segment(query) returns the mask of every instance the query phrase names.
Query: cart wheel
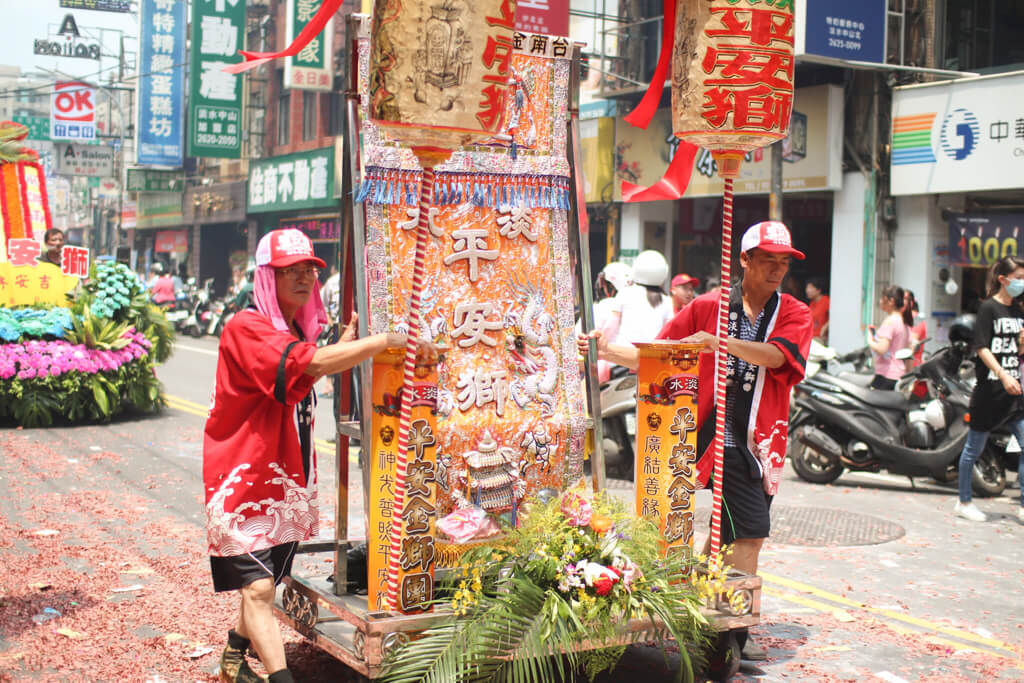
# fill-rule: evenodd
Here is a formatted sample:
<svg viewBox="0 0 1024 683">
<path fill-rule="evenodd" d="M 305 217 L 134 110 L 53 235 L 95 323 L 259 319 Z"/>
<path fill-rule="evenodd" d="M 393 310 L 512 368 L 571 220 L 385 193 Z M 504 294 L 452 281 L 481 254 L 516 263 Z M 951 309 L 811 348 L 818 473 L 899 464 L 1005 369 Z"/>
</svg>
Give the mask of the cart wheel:
<svg viewBox="0 0 1024 683">
<path fill-rule="evenodd" d="M 735 634 L 731 630 L 719 633 L 713 645 L 707 649 L 707 676 L 714 681 L 727 681 L 739 672 L 741 661 L 741 649 Z"/>
</svg>

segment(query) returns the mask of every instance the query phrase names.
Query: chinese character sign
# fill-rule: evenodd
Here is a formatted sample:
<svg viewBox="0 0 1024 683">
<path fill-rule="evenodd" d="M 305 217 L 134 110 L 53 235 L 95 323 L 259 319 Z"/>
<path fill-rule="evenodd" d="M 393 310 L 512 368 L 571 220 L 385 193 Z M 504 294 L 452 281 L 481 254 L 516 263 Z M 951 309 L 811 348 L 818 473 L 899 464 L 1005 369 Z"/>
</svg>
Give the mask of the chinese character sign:
<svg viewBox="0 0 1024 683">
<path fill-rule="evenodd" d="M 371 58 L 370 97 L 370 116 L 379 123 L 391 127 L 391 134 L 407 143 L 453 149 L 475 137 L 488 136 L 501 132 L 510 91 L 509 83 L 515 16 L 515 0 L 451 0 L 439 3 L 400 3 L 378 0 L 375 7 Z"/>
<path fill-rule="evenodd" d="M 62 249 L 61 262 L 61 272 L 65 275 L 81 279 L 87 278 L 89 271 L 89 248 L 66 246 Z"/>
<path fill-rule="evenodd" d="M 49 263 L 36 262 L 35 257 L 39 255 L 40 245 L 33 240 L 27 240 L 34 245 L 31 265 L 17 265 L 13 262 L 0 262 L 0 305 L 5 307 L 50 305 L 55 306 L 68 306 L 68 301 L 65 295 L 79 283 L 76 278 L 63 275 L 57 266 Z"/>
<path fill-rule="evenodd" d="M 142 165 L 181 166 L 183 161 L 183 110 L 185 79 L 186 3 L 179 0 L 141 0 L 139 49 L 140 77 L 137 84 L 138 110 L 137 129 L 138 133 L 137 162 Z"/>
<path fill-rule="evenodd" d="M 20 162 L 18 167 L 22 192 L 22 208 L 25 218 L 25 234 L 41 242 L 46 230 L 53 227 L 46 188 L 46 183 L 43 169 L 38 163 Z"/>
<path fill-rule="evenodd" d="M 225 72 L 224 67 L 240 61 L 238 53 L 244 42 L 245 4 L 244 0 L 194 0 L 192 6 L 192 37 L 190 55 L 191 68 L 189 85 L 188 156 L 222 158 L 241 158 L 242 108 L 242 76 Z"/>
<path fill-rule="evenodd" d="M 329 147 L 288 155 L 251 161 L 248 191 L 248 207 L 250 212 L 277 212 L 298 209 L 333 207 L 337 201 L 333 198 L 334 176 L 334 147 Z"/>
<path fill-rule="evenodd" d="M 515 23 L 517 31 L 554 36 L 567 36 L 569 32 L 569 14 L 570 4 L 569 0 L 518 0 L 516 4 Z"/>
<path fill-rule="evenodd" d="M 332 42 L 334 31 L 333 17 L 327 23 L 324 29 L 307 43 L 297 55 L 286 57 L 284 76 L 286 89 L 330 91 L 333 83 L 332 62 Z M 287 0 L 286 12 L 288 43 L 292 42 L 313 18 L 321 8 L 322 0 Z"/>
<path fill-rule="evenodd" d="M 672 81 L 673 128 L 676 135 L 709 150 L 751 151 L 786 137 L 793 105 L 794 51 L 793 0 L 682 0 L 677 9 Z"/>
<path fill-rule="evenodd" d="M 693 547 L 693 516 L 696 475 L 698 369 L 702 347 L 671 342 L 639 344 L 637 420 L 635 451 L 635 497 L 637 514 L 659 525 L 668 550 Z"/>
<path fill-rule="evenodd" d="M 369 605 L 371 609 L 386 609 L 387 571 L 393 523 L 403 523 L 399 561 L 398 610 L 405 613 L 429 610 L 428 602 L 433 599 L 434 571 L 436 555 L 435 540 L 437 468 L 437 373 L 435 365 L 418 367 L 416 380 L 412 389 L 412 418 L 408 449 L 405 500 L 402 510 L 394 510 L 394 490 L 398 441 L 400 394 L 403 390 L 403 351 L 395 349 L 380 354 L 374 359 L 372 396 L 373 412 L 370 441 L 372 448 L 366 455 L 371 469 L 369 499 L 368 570 Z"/>
<path fill-rule="evenodd" d="M 94 140 L 96 135 L 95 104 L 95 89 L 85 83 L 74 81 L 58 81 L 51 96 L 50 139 L 59 140 Z"/>
</svg>

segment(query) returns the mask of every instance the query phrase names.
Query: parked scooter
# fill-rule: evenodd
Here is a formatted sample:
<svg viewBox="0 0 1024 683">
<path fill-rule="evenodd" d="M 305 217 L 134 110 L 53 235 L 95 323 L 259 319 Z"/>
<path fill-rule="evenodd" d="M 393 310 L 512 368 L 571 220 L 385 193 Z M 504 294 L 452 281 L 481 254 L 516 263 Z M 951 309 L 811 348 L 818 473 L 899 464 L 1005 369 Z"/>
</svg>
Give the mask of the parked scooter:
<svg viewBox="0 0 1024 683">
<path fill-rule="evenodd" d="M 607 476 L 619 479 L 632 480 L 634 475 L 635 456 L 633 447 L 636 437 L 636 400 L 637 376 L 619 365 L 612 369 L 610 380 L 602 385 L 600 394 L 603 436 L 602 443 Z"/>
<path fill-rule="evenodd" d="M 209 323 L 209 307 L 212 300 L 214 279 L 210 277 L 204 281 L 203 287 L 195 292 L 191 298 L 191 305 L 188 316 L 182 325 L 182 331 L 196 338 L 202 337 Z"/>
<path fill-rule="evenodd" d="M 959 369 L 969 350 L 974 328 L 955 322 L 950 331 L 951 346 L 940 350 L 905 376 L 894 391 L 881 391 L 862 386 L 821 366 L 794 389 L 790 420 L 789 456 L 795 471 L 804 480 L 815 483 L 831 483 L 847 469 L 854 471 L 886 472 L 910 477 L 929 476 L 943 483 L 955 478 L 957 465 L 968 432 L 970 387 L 961 379 Z M 1002 454 L 996 450 L 994 438 L 976 463 L 972 476 L 973 488 L 980 497 L 1001 494 L 1007 484 Z"/>
</svg>

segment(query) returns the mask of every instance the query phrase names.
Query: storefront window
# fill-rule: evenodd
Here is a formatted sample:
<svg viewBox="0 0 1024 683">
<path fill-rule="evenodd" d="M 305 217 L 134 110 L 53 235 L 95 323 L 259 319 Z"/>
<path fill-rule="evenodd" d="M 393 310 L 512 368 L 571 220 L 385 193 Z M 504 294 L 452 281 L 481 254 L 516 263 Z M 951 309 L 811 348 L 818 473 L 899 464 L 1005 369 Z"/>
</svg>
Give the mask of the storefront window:
<svg viewBox="0 0 1024 683">
<path fill-rule="evenodd" d="M 289 141 L 290 117 L 290 90 L 284 87 L 283 70 L 280 69 L 275 72 L 278 97 L 277 116 L 277 132 L 276 141 L 278 146 L 288 145 Z"/>
<path fill-rule="evenodd" d="M 305 91 L 303 94 L 303 114 L 302 137 L 303 141 L 308 141 L 314 139 L 317 134 L 317 113 L 318 97 L 316 92 Z"/>
</svg>

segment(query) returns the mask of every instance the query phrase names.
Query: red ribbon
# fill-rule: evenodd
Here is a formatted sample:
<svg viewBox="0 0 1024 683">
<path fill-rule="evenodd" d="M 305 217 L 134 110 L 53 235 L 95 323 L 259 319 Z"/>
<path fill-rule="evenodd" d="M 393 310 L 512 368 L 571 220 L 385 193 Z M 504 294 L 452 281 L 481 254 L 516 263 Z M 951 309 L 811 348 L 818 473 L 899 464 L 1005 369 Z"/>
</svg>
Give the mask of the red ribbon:
<svg viewBox="0 0 1024 683">
<path fill-rule="evenodd" d="M 223 71 L 228 73 L 239 74 L 278 58 L 298 55 L 311 40 L 320 33 L 345 0 L 325 0 L 313 18 L 303 29 L 291 44 L 283 50 L 278 52 L 260 52 L 240 51 L 244 61 L 224 67 Z"/>
<path fill-rule="evenodd" d="M 645 94 L 634 110 L 624 117 L 624 121 L 642 129 L 647 128 L 659 106 L 666 78 L 671 66 L 675 29 L 676 11 L 676 0 L 664 0 L 663 13 L 663 25 L 662 46 L 657 65 L 651 81 Z"/>
<path fill-rule="evenodd" d="M 621 186 L 621 193 L 624 202 L 667 200 L 679 199 L 685 192 L 691 177 L 694 163 L 699 147 L 681 140 L 674 156 L 662 179 L 653 185 L 647 188 L 624 181 Z"/>
</svg>

